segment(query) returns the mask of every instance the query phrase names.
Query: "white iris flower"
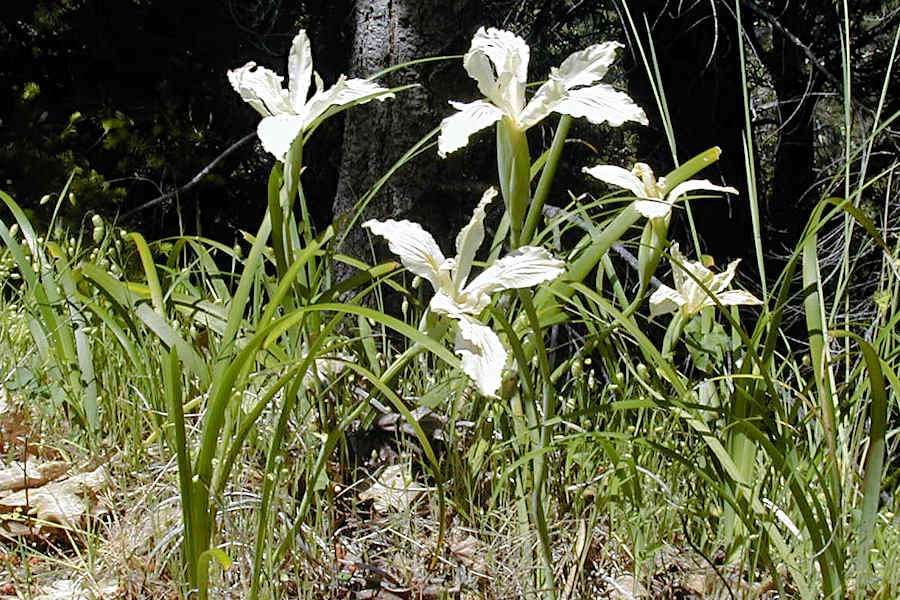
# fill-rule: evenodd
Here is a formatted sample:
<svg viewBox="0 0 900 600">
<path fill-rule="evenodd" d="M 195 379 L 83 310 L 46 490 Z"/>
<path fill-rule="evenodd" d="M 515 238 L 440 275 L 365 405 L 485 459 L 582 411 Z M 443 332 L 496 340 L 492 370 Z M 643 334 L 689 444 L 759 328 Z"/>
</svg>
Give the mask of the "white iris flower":
<svg viewBox="0 0 900 600">
<path fill-rule="evenodd" d="M 317 119 L 332 107 L 341 107 L 356 101 L 367 102 L 374 98 L 381 100 L 395 96 L 389 90 L 366 79 L 349 79 L 343 74 L 334 85 L 326 91 L 320 77 L 313 70 L 310 43 L 304 30 L 300 30 L 293 41 L 288 60 L 289 84 L 288 90 L 282 87 L 283 77 L 250 61 L 242 67 L 228 71 L 228 78 L 236 92 L 259 113 L 264 117 L 256 130 L 265 150 L 283 163 L 293 141 Z M 315 79 L 315 93 L 309 98 L 310 84 Z"/>
<path fill-rule="evenodd" d="M 571 55 L 557 68 L 552 68 L 549 78 L 526 104 L 525 93 L 530 49 L 521 37 L 507 31 L 483 27 L 474 35 L 470 49 L 463 59 L 464 67 L 470 76 L 477 81 L 479 90 L 487 99 L 469 103 L 449 102 L 458 112 L 442 121 L 437 153 L 442 157 L 466 145 L 470 136 L 506 116 L 513 127 L 523 132 L 554 112 L 578 118 L 583 117 L 596 124 L 607 122 L 616 127 L 629 120 L 647 124 L 645 113 L 628 96 L 607 84 L 597 83 L 605 75 L 621 43 L 611 42 L 595 45 Z"/>
<path fill-rule="evenodd" d="M 469 277 L 476 252 L 483 242 L 485 234 L 483 223 L 486 207 L 497 195 L 496 189 L 491 188 L 485 192 L 470 221 L 459 233 L 456 239 L 456 257 L 445 258 L 432 236 L 418 224 L 406 220 L 368 221 L 362 225 L 373 233 L 386 239 L 391 251 L 398 255 L 403 265 L 413 273 L 429 281 L 436 292 L 430 302 L 431 310 L 455 319 L 458 325 L 454 351 L 461 356 L 463 370 L 474 382 L 480 392 L 485 396 L 494 397 L 501 386 L 503 368 L 507 360 L 507 352 L 495 332 L 476 318 L 491 302 L 491 294 L 501 290 L 531 287 L 556 278 L 563 273 L 565 265 L 542 248 L 531 246 L 522 247 L 491 264 L 469 282 Z"/>
<path fill-rule="evenodd" d="M 715 185 L 707 180 L 690 180 L 680 183 L 666 194 L 664 177 L 657 180 L 649 166 L 644 163 L 636 163 L 631 171 L 612 165 L 599 165 L 590 168 L 584 167 L 584 172 L 606 183 L 627 189 L 633 193 L 638 200 L 635 203 L 635 209 L 646 218 L 663 218 L 668 216 L 677 198 L 692 191 L 702 190 L 738 194 L 738 190 L 732 187 Z"/>
<path fill-rule="evenodd" d="M 742 290 L 727 290 L 735 274 L 739 260 L 732 261 L 723 273 L 716 274 L 698 262 L 690 262 L 681 253 L 677 243 L 672 245 L 672 272 L 675 288 L 662 285 L 650 296 L 651 314 L 655 316 L 678 311 L 687 319 L 706 307 L 715 306 L 717 300 L 720 305 L 758 305 L 763 303 L 750 293 Z"/>
</svg>

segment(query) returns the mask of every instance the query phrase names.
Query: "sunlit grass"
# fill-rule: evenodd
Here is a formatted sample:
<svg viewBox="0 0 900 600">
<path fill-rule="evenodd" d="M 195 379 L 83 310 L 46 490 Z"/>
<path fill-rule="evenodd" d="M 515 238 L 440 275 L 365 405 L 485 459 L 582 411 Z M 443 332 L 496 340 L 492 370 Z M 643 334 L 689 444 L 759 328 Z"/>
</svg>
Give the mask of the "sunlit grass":
<svg viewBox="0 0 900 600">
<path fill-rule="evenodd" d="M 765 278 L 749 132 L 746 147 L 762 306 L 737 307 L 720 300 L 694 312 L 652 316 L 647 304 L 657 284 L 673 285 L 666 221 L 647 222 L 629 197 L 595 199 L 576 194 L 557 212 L 541 210 L 562 153 L 569 118 L 564 118 L 552 147 L 508 184 L 533 203 L 521 212 L 511 244 L 537 243 L 567 261 L 566 274 L 535 292 L 497 293 L 481 316 L 511 355 L 496 397 L 479 394 L 455 350 L 455 323 L 428 308 L 433 291 L 392 262 L 374 266 L 334 253 L 342 231 L 333 225 L 317 232 L 306 218 L 300 179 L 303 135 L 268 180 L 266 218 L 238 247 L 187 235 L 155 242 L 95 220 L 83 231 L 37 233 L 13 197 L 1 196 L 16 224 L 0 224 L 0 350 L 3 460 L 61 457 L 81 470 L 107 463 L 114 479 L 103 498 L 111 512 L 62 533 L 48 529 L 36 538 L 0 537 L 13 588 L 25 597 L 74 571 L 96 588 L 112 578 L 119 592 L 138 597 L 343 597 L 374 586 L 408 596 L 594 597 L 611 591 L 708 597 L 894 597 L 900 588 L 897 480 L 889 460 L 897 447 L 898 251 L 888 213 L 897 188 L 893 169 L 873 175 L 853 170 L 891 116 L 874 123 L 870 137 L 856 142 L 847 130 L 845 161 L 780 273 Z M 877 295 L 858 321 L 851 275 L 863 251 L 879 256 Z M 361 198 L 355 219 L 397 168 L 434 150 L 434 129 Z M 860 191 L 876 181 L 885 186 L 883 222 L 873 222 L 858 205 Z M 663 194 L 719 157 L 712 148 L 668 172 Z M 645 61 L 669 133 L 664 90 L 648 48 Z M 486 266 L 503 256 L 509 217 L 494 232 Z M 836 228 L 843 232 L 837 263 L 826 260 L 821 239 Z M 407 470 L 396 489 L 386 491 L 379 478 L 398 464 Z M 334 260 L 357 266 L 358 275 L 346 282 L 333 279 Z M 704 282 L 691 275 L 698 293 L 715 298 Z M 794 315 L 803 315 L 804 337 L 790 338 L 797 330 Z M 693 237 L 702 239 L 705 223 L 691 223 Z"/>
</svg>

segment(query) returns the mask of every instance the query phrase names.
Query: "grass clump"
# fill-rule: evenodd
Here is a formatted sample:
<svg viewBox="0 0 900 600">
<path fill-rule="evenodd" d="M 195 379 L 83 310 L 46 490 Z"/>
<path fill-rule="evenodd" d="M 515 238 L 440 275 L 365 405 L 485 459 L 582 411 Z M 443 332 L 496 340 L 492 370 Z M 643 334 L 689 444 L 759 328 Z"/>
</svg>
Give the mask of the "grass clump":
<svg viewBox="0 0 900 600">
<path fill-rule="evenodd" d="M 488 124 L 497 127 L 498 190 L 487 190 L 449 258 L 420 224 L 389 220 L 362 223 L 400 259 L 374 266 L 334 253 L 340 236 L 334 225 L 315 231 L 307 215 L 302 178 L 303 146 L 322 120 L 355 104 L 398 94 L 369 80 L 344 80 L 307 98 L 293 85 L 287 101 L 258 83 L 276 76 L 252 65 L 229 73 L 234 87 L 264 117 L 259 134 L 276 160 L 267 186 L 267 211 L 258 229 L 237 248 L 189 235 L 153 242 L 93 218 L 90 232 L 37 234 L 13 197 L 1 196 L 16 224 L 0 223 L 2 304 L 4 462 L 64 460 L 75 474 L 106 465 L 110 482 L 80 497 L 87 507 L 65 522 L 37 522 L 32 504 L 1 519 L 28 523 L 29 535 L 6 534 L 2 541 L 12 589 L 23 596 L 65 584 L 72 594 L 206 597 L 548 597 L 798 597 L 892 597 L 898 590 L 896 492 L 887 464 L 897 439 L 889 417 L 896 398 L 898 249 L 888 245 L 887 223 L 873 224 L 856 202 L 867 183 L 845 171 L 844 197 L 824 196 L 779 276 L 759 282 L 760 297 L 734 286 L 737 262 L 722 268 L 696 248 L 682 251 L 668 239 L 671 214 L 701 195 L 737 192 L 696 176 L 720 156 L 715 147 L 655 178 L 650 167 L 591 166 L 588 172 L 629 192 L 597 199 L 582 195 L 559 207 L 547 203 L 572 117 L 613 126 L 646 119 L 641 108 L 600 80 L 618 45 L 602 44 L 572 54 L 526 104 L 522 40 L 508 32 L 481 29 L 464 61 L 487 99 L 463 106 L 407 153 L 360 201 L 358 215 L 397 168 L 426 152 L 452 153 Z M 876 247 L 882 264 L 874 320 L 851 320 L 853 248 Z M 552 105 L 562 114 L 551 148 L 533 160 L 526 132 Z M 819 239 L 836 224 L 844 231 L 844 256 L 834 267 L 822 259 Z M 495 195 L 504 202 L 497 228 L 484 224 Z M 336 261 L 356 267 L 356 276 L 337 282 L 331 275 Z M 803 339 L 787 335 L 793 313 L 803 315 Z M 292 52 L 310 60 L 308 40 L 301 31 Z M 400 315 L 385 310 L 388 295 L 400 300 Z M 847 138 L 848 158 L 866 149 Z M 591 112 L 584 106 L 605 97 L 604 108 Z M 263 124 L 274 119 L 286 127 L 274 132 Z"/>
</svg>

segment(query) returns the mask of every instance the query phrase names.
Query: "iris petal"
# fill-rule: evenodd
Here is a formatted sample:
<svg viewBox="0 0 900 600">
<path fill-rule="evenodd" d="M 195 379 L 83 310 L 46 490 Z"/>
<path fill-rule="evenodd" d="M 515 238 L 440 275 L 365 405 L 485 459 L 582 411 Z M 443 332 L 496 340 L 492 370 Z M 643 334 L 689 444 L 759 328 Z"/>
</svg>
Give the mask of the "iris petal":
<svg viewBox="0 0 900 600">
<path fill-rule="evenodd" d="M 612 165 L 599 165 L 589 168 L 585 167 L 582 171 L 595 178 L 609 184 L 624 188 L 630 191 L 638 198 L 648 198 L 647 192 L 644 183 L 630 171 L 620 167 Z"/>
<path fill-rule="evenodd" d="M 400 221 L 390 220 L 385 221 L 369 220 L 362 224 L 374 234 L 385 238 L 391 251 L 398 256 L 405 267 L 415 274 L 431 282 L 435 289 L 440 289 L 439 276 L 439 268 L 445 262 L 445 258 L 433 237 L 418 224 L 405 220 Z"/>
<path fill-rule="evenodd" d="M 258 133 L 265 149 L 283 162 L 292 143 L 301 133 L 334 106 L 342 107 L 355 102 L 366 102 L 375 98 L 382 100 L 395 96 L 389 90 L 365 79 L 348 79 L 342 75 L 333 87 L 324 91 L 321 80 L 313 70 L 310 43 L 303 29 L 294 38 L 288 60 L 290 78 L 288 91 L 282 87 L 283 77 L 252 62 L 228 72 L 228 78 L 236 92 L 265 118 L 258 128 Z M 307 102 L 307 97 L 312 79 L 316 81 L 316 91 Z"/>
<path fill-rule="evenodd" d="M 707 180 L 688 180 L 676 186 L 669 192 L 668 196 L 672 203 L 680 196 L 693 191 L 711 191 L 735 194 L 739 193 L 737 189 L 729 186 L 720 186 L 713 184 Z"/>
<path fill-rule="evenodd" d="M 617 50 L 623 46 L 617 42 L 606 42 L 601 44 L 593 45 L 583 50 L 571 54 L 558 68 L 551 71 L 551 77 L 560 80 L 569 89 L 593 84 L 603 78 L 614 60 Z"/>
<path fill-rule="evenodd" d="M 648 121 L 644 112 L 626 93 L 618 91 L 608 84 L 598 84 L 593 86 L 569 91 L 565 98 L 553 107 L 555 112 L 569 115 L 575 118 L 586 118 L 594 124 L 608 123 L 612 126 L 619 126 L 628 121 L 633 121 L 646 125 Z"/>
<path fill-rule="evenodd" d="M 301 132 L 305 126 L 302 116 L 290 114 L 277 114 L 277 115 L 264 118 L 257 127 L 257 132 L 264 149 L 283 163 L 292 143 Z"/>
<path fill-rule="evenodd" d="M 656 316 L 676 311 L 686 304 L 685 298 L 676 290 L 664 285 L 660 285 L 651 296 L 649 301 L 650 303 L 651 315 Z"/>
<path fill-rule="evenodd" d="M 295 113 L 300 113 L 305 105 L 311 82 L 313 69 L 310 42 L 305 30 L 301 30 L 295 37 L 292 44 L 288 60 L 290 102 Z"/>
<path fill-rule="evenodd" d="M 473 310 L 480 312 L 489 300 L 489 295 L 500 290 L 531 287 L 556 278 L 564 272 L 566 264 L 550 255 L 545 249 L 533 246 L 524 246 L 497 260 L 476 277 L 462 290 L 462 294 L 473 305 Z"/>
<path fill-rule="evenodd" d="M 281 84 L 283 77 L 268 69 L 256 66 L 252 61 L 242 67 L 228 71 L 228 78 L 235 91 L 248 103 L 263 116 L 268 116 L 290 111 L 290 106 L 284 97 L 285 93 Z"/>
<path fill-rule="evenodd" d="M 501 341 L 491 328 L 471 318 L 463 318 L 458 321 L 459 327 L 455 342 L 455 352 L 460 355 L 463 370 L 473 381 L 481 394 L 488 397 L 496 397 L 502 382 L 502 374 L 507 358 L 507 354 Z"/>
<path fill-rule="evenodd" d="M 497 189 L 492 187 L 485 191 L 468 224 L 462 228 L 456 238 L 457 262 L 457 269 L 453 277 L 458 288 L 464 286 L 469 274 L 476 253 L 484 239 L 484 228 L 483 223 L 487 206 L 497 195 Z"/>
<path fill-rule="evenodd" d="M 455 114 L 443 119 L 440 125 L 440 133 L 438 141 L 438 155 L 443 157 L 466 145 L 471 135 L 487 127 L 502 118 L 503 110 L 486 101 L 480 100 L 468 104 L 451 101 L 451 105 L 459 111 Z"/>
</svg>

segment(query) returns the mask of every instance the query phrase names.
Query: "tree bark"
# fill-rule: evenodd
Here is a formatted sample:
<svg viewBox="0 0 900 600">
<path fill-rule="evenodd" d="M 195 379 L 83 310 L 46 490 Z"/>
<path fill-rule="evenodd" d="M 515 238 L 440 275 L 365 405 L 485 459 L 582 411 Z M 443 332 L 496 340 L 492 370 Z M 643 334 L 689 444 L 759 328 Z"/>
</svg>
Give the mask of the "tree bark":
<svg viewBox="0 0 900 600">
<path fill-rule="evenodd" d="M 359 198 L 411 147 L 438 124 L 451 111 L 446 102 L 457 94 L 463 73 L 458 61 L 441 61 L 398 70 L 379 80 L 382 85 L 392 87 L 415 83 L 421 86 L 400 93 L 392 100 L 358 106 L 347 112 L 339 177 L 333 208 L 336 222 L 350 223 L 345 219 L 356 211 Z M 424 57 L 463 53 L 473 27 L 476 10 L 468 0 L 357 0 L 351 15 L 355 26 L 349 72 L 351 76 L 367 77 L 387 67 Z M 362 217 L 349 228 L 340 252 L 368 260 L 372 258 L 365 232 L 358 225 L 367 218 L 403 218 L 426 222 L 440 244 L 458 220 L 461 211 L 446 164 L 432 149 L 408 163 L 395 173 L 364 210 Z M 343 279 L 351 273 L 338 265 L 338 276 Z"/>
<path fill-rule="evenodd" d="M 774 167 L 773 188 L 765 207 L 770 234 L 781 238 L 786 247 L 791 248 L 798 240 L 815 203 L 815 163 L 814 112 L 824 78 L 810 66 L 810 62 L 803 50 L 785 31 L 803 37 L 811 37 L 815 26 L 810 21 L 809 16 L 813 8 L 805 0 L 798 5 L 785 5 L 779 13 L 779 24 L 787 30 L 772 27 L 772 52 L 761 54 L 774 84 L 779 106 L 779 134 Z M 833 23 L 836 31 L 839 21 L 835 12 L 820 6 L 817 11 Z"/>
</svg>

